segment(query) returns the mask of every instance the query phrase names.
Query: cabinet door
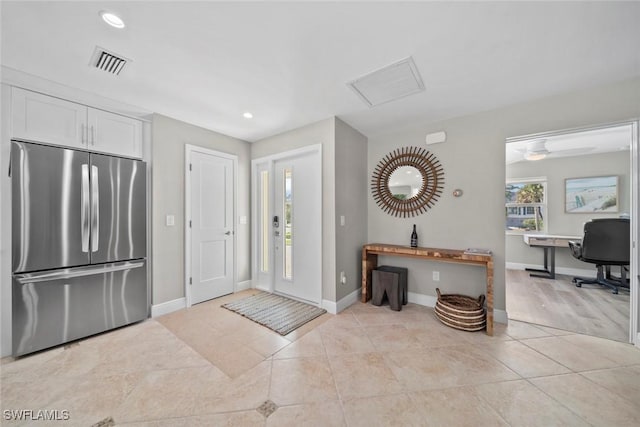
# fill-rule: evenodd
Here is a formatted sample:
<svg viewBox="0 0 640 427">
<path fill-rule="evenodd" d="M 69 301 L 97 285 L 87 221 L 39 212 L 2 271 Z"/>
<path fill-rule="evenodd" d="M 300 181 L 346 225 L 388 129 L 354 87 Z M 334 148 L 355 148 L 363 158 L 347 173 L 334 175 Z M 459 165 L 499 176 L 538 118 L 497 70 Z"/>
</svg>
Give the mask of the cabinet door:
<svg viewBox="0 0 640 427">
<path fill-rule="evenodd" d="M 89 134 L 88 138 L 89 142 L 88 146 L 90 150 L 130 157 L 138 158 L 142 158 L 142 123 L 138 120 L 112 113 L 96 109 L 88 108 L 88 114 Z"/>
<path fill-rule="evenodd" d="M 39 142 L 43 142 L 75 148 L 87 148 L 85 141 L 87 107 L 82 105 L 18 88 L 12 88 L 12 126 L 11 137 Z"/>
</svg>

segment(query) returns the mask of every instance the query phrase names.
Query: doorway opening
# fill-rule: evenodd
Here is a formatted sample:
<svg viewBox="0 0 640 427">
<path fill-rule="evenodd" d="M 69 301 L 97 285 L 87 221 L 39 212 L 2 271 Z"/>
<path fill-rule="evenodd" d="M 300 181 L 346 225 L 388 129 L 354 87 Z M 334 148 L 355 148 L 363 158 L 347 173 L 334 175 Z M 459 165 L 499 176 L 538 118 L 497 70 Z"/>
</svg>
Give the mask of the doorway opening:
<svg viewBox="0 0 640 427">
<path fill-rule="evenodd" d="M 290 297 L 316 305 L 321 305 L 322 289 L 322 195 L 321 144 L 307 147 L 254 160 L 252 164 L 253 236 L 253 275 L 256 288 Z"/>
<path fill-rule="evenodd" d="M 506 147 L 505 218 L 506 307 L 509 319 L 626 342 L 633 342 L 637 332 L 637 277 L 636 266 L 637 249 L 632 246 L 637 218 L 637 185 L 635 181 L 633 153 L 637 153 L 637 122 L 617 124 L 509 138 Z M 583 241 L 585 224 L 610 218 L 627 223 L 628 239 L 618 244 L 624 246 L 627 265 L 617 265 L 612 261 L 600 261 L 602 271 L 607 273 L 608 281 L 621 286 L 608 287 L 582 281 L 578 278 L 596 278 L 598 271 L 597 263 L 579 259 L 577 250 Z M 620 280 L 621 273 L 629 279 Z"/>
</svg>

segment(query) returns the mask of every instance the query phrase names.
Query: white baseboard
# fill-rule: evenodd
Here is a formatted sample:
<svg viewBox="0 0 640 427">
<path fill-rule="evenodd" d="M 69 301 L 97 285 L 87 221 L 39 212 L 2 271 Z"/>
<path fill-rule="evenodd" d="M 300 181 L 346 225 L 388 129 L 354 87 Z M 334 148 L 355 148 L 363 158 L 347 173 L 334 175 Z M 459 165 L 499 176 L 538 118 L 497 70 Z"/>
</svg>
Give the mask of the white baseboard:
<svg viewBox="0 0 640 427">
<path fill-rule="evenodd" d="M 505 310 L 495 309 L 494 307 L 494 322 L 496 323 L 507 324 L 508 322 L 508 315 L 506 311 Z"/>
<path fill-rule="evenodd" d="M 337 313 L 339 313 L 361 299 L 361 288 L 358 288 L 351 293 L 339 300 L 337 304 Z"/>
<path fill-rule="evenodd" d="M 638 333 L 636 338 L 635 345 L 636 347 L 640 348 L 640 333 Z"/>
<path fill-rule="evenodd" d="M 252 288 L 252 280 L 245 280 L 247 281 L 237 282 L 236 287 L 236 292 L 238 292 Z"/>
<path fill-rule="evenodd" d="M 258 284 L 256 284 L 254 288 L 265 292 L 271 293 L 272 292 L 269 288 L 269 287 Z"/>
<path fill-rule="evenodd" d="M 186 307 L 186 297 L 176 299 L 155 305 L 152 305 L 151 310 L 151 317 L 156 317 L 176 311 Z"/>
<path fill-rule="evenodd" d="M 332 301 L 326 300 L 322 300 L 321 307 L 325 309 L 328 313 L 333 314 L 337 314 L 339 313 L 351 305 L 359 301 L 361 293 L 361 288 L 355 290 L 349 294 L 338 301 L 337 303 Z"/>
<path fill-rule="evenodd" d="M 337 314 L 337 303 L 332 301 L 326 300 L 322 300 L 321 304 L 321 308 L 325 309 L 328 313 L 333 314 Z"/>
<path fill-rule="evenodd" d="M 434 308 L 437 301 L 437 297 L 421 294 L 410 292 L 408 292 L 408 302 Z M 507 324 L 508 320 L 507 312 L 504 310 L 494 309 L 494 322 L 500 323 Z"/>
<path fill-rule="evenodd" d="M 556 266 L 555 271 L 558 274 L 573 276 L 595 277 L 596 273 L 595 265 L 593 269 L 580 269 L 560 267 Z M 523 270 L 529 268 L 540 269 L 542 266 L 538 264 L 527 264 L 507 262 L 505 265 L 506 269 Z"/>
<path fill-rule="evenodd" d="M 410 292 L 408 292 L 408 302 L 434 308 L 437 301 L 437 297 L 427 295 Z"/>
</svg>

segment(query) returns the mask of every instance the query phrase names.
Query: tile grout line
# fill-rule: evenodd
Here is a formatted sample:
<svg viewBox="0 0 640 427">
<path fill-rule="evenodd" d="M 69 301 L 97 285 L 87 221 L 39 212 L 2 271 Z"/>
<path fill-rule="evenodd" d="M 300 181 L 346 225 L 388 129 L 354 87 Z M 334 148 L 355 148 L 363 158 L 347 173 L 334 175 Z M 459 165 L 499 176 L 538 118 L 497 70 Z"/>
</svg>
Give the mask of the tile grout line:
<svg viewBox="0 0 640 427">
<path fill-rule="evenodd" d="M 601 387 L 608 391 L 619 398 L 629 403 L 633 406 L 637 406 L 637 402 L 630 399 L 623 395 L 622 395 L 606 386 L 607 385 L 600 384 L 583 375 L 583 373 L 588 373 L 590 371 L 584 371 L 586 372 L 580 372 L 576 374 L 593 384 L 599 387 Z M 624 369 L 627 367 L 617 367 L 619 368 L 615 368 L 605 369 L 606 370 L 620 369 Z"/>
<path fill-rule="evenodd" d="M 619 362 L 607 356 L 597 353 L 598 357 L 600 357 L 609 361 L 615 364 L 616 365 L 612 368 L 618 367 L 622 367 L 627 366 L 629 365 L 625 365 L 619 364 Z M 566 339 L 566 336 L 560 336 L 559 338 L 564 339 L 562 340 L 566 342 L 577 347 L 581 347 L 581 346 L 570 341 Z M 606 340 L 606 338 L 594 337 L 594 336 L 579 334 L 578 335 L 599 339 L 602 340 Z M 614 340 L 609 340 L 617 343 L 624 344 Z"/>
<path fill-rule="evenodd" d="M 519 342 L 536 352 L 558 364 L 564 367 L 570 371 L 569 373 L 559 374 L 539 377 L 531 378 L 525 378 L 525 381 L 534 387 L 541 392 L 576 416 L 581 419 L 586 423 L 592 426 L 594 425 L 589 422 L 580 414 L 574 411 L 569 407 L 551 395 L 531 381 L 532 379 L 539 378 L 547 378 L 564 376 L 575 375 L 580 375 L 580 371 L 576 371 L 565 365 L 559 361 L 551 357 L 546 355 L 538 350 L 530 346 L 524 341 L 528 340 L 526 339 L 519 341 Z M 567 340 L 562 340 L 574 346 L 576 345 Z M 564 336 L 551 336 L 550 338 L 561 338 Z M 530 339 L 536 339 L 535 337 Z M 616 369 L 614 368 L 608 368 L 611 369 Z"/>
<path fill-rule="evenodd" d="M 519 342 L 540 355 L 547 358 L 552 361 L 567 369 L 572 373 L 578 373 L 578 371 L 576 371 L 567 366 L 559 361 L 543 353 L 535 348 L 528 345 L 525 341 L 530 340 L 528 339 L 523 339 L 525 340 L 521 340 L 517 341 Z M 543 337 L 545 338 L 561 338 L 558 336 L 550 336 L 552 337 Z M 566 374 L 555 374 L 558 375 L 568 375 Z M 530 338 L 533 339 L 540 339 L 538 338 Z M 553 376 L 555 375 L 550 375 Z M 544 376 L 547 377 L 549 376 Z"/>
<path fill-rule="evenodd" d="M 335 378 L 335 374 L 328 354 L 325 346 L 323 334 L 320 332 L 318 333 L 321 342 L 324 353 L 324 357 L 326 358 L 331 373 L 331 377 L 336 391 L 336 396 L 338 397 L 338 401 L 341 409 L 342 415 L 343 420 L 346 426 L 349 427 L 349 425 L 344 408 L 343 401 L 342 397 L 338 389 L 337 384 Z M 359 321 L 355 318 L 356 322 Z"/>
<path fill-rule="evenodd" d="M 518 373 L 514 371 L 520 378 L 519 380 L 510 380 L 513 381 L 519 381 L 523 380 L 535 388 L 543 393 L 551 399 L 575 415 L 579 418 L 583 420 L 589 425 L 593 426 L 594 425 L 586 421 L 583 417 L 576 413 L 564 404 L 556 399 L 556 398 L 550 395 L 530 381 L 531 377 L 524 377 Z M 570 371 L 569 373 L 550 375 L 546 376 L 534 377 L 535 378 L 546 378 L 570 375 L 575 375 L 580 373 L 574 371 L 568 367 L 555 360 L 550 357 L 543 354 L 537 350 L 527 345 L 519 340 L 513 340 L 520 343 L 552 361 L 564 367 Z M 493 408 L 493 405 L 484 399 L 483 400 Z M 550 336 L 548 337 L 537 337 L 540 338 L 549 338 L 554 336 Z M 494 383 L 499 383 L 503 381 L 498 382 L 491 382 Z M 499 359 L 498 362 L 502 363 Z M 491 384 L 490 382 L 485 384 Z M 535 338 L 529 338 L 532 339 L 537 339 Z M 495 357 L 490 354 L 490 356 Z"/>
<path fill-rule="evenodd" d="M 566 409 L 573 414 L 590 426 L 595 427 L 592 423 L 588 422 L 581 414 L 574 411 L 568 406 L 554 397 L 538 386 L 534 383 L 529 380 L 531 379 L 525 379 L 525 381 L 551 399 L 562 407 Z M 558 376 L 577 375 L 577 373 L 573 372 L 569 374 L 565 374 L 553 375 Z M 549 378 L 548 376 L 544 378 Z"/>
<path fill-rule="evenodd" d="M 271 396 L 273 369 L 274 359 L 273 354 L 270 358 L 269 377 L 269 381 L 267 391 L 267 400 L 265 401 L 270 401 L 274 403 Z M 264 424 L 264 426 L 266 426 L 268 421 L 268 417 L 265 417 Z M 278 408 L 276 410 L 281 407 L 278 404 Z M 254 409 L 257 411 L 257 408 Z"/>
</svg>

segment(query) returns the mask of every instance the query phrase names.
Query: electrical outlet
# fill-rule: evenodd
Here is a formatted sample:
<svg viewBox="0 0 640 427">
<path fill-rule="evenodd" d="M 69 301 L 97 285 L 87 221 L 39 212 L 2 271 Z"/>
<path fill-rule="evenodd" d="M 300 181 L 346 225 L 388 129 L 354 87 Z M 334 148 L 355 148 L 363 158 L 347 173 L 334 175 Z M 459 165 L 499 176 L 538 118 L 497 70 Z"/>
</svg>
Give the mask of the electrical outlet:
<svg viewBox="0 0 640 427">
<path fill-rule="evenodd" d="M 173 215 L 168 214 L 167 216 L 166 214 L 166 226 L 174 226 L 175 224 L 175 216 Z"/>
<path fill-rule="evenodd" d="M 433 281 L 439 281 L 440 279 L 440 275 L 439 271 L 433 271 L 432 277 L 433 279 Z"/>
</svg>

